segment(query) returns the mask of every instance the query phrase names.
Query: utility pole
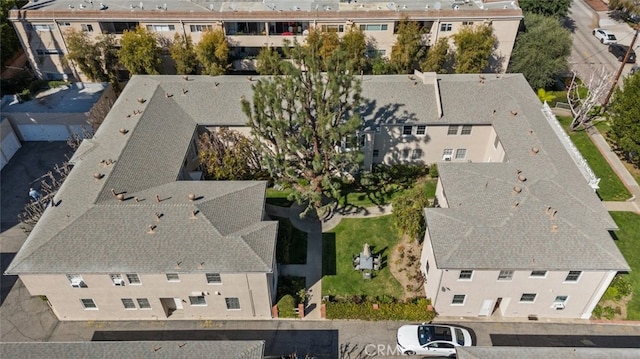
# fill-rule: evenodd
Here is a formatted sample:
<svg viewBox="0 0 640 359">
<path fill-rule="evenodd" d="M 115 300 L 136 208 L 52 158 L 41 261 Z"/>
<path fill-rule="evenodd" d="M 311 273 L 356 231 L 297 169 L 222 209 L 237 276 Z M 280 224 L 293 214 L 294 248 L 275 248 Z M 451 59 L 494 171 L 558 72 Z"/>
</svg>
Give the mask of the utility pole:
<svg viewBox="0 0 640 359">
<path fill-rule="evenodd" d="M 611 98 L 611 97 L 617 86 L 618 81 L 622 73 L 624 67 L 629 57 L 636 40 L 640 31 L 640 25 L 638 25 L 635 32 L 632 40 L 630 45 L 618 70 L 616 74 L 610 90 L 607 95 L 602 106 L 602 113 L 605 112 Z"/>
</svg>

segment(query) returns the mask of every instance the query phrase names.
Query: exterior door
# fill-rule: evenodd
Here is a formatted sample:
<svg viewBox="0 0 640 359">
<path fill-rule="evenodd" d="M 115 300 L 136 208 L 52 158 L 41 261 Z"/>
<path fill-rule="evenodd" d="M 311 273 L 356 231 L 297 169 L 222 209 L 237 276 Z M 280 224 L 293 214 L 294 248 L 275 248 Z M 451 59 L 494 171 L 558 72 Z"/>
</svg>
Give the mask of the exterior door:
<svg viewBox="0 0 640 359">
<path fill-rule="evenodd" d="M 478 316 L 488 316 L 493 308 L 494 300 L 492 299 L 485 299 L 483 302 L 479 312 Z"/>
</svg>

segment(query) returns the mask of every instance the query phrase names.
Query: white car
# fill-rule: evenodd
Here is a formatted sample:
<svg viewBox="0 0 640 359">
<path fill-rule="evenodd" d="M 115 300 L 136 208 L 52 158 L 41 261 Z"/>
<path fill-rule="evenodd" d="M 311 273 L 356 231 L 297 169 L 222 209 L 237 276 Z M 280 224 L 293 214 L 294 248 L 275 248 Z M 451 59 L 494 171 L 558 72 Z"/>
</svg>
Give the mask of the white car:
<svg viewBox="0 0 640 359">
<path fill-rule="evenodd" d="M 397 334 L 397 348 L 400 353 L 407 355 L 415 355 L 439 357 L 456 357 L 456 346 L 473 346 L 472 337 L 469 331 L 463 328 L 446 325 L 424 324 L 418 325 L 405 325 L 399 328 Z"/>
<path fill-rule="evenodd" d="M 618 41 L 617 40 L 616 36 L 612 33 L 606 30 L 599 28 L 597 28 L 592 31 L 592 34 L 603 44 L 614 44 Z"/>
</svg>

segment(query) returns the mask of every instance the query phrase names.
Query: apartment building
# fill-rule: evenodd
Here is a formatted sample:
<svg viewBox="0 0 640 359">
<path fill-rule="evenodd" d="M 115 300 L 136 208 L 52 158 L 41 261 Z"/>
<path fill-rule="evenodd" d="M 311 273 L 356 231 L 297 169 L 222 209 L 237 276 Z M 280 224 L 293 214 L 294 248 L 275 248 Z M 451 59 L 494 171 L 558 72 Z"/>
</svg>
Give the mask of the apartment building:
<svg viewBox="0 0 640 359">
<path fill-rule="evenodd" d="M 496 53 L 501 69 L 506 70 L 523 12 L 514 1 L 476 0 L 414 0 L 399 2 L 386 2 L 370 0 L 276 0 L 272 1 L 158 0 L 106 0 L 102 2 L 91 0 L 52 0 L 48 1 L 32 1 L 22 8 L 11 11 L 9 16 L 19 36 L 32 67 L 40 77 L 48 79 L 74 78 L 78 80 L 87 80 L 72 63 L 63 62 L 67 49 L 65 34 L 70 29 L 86 32 L 92 39 L 104 34 L 113 34 L 119 41 L 124 31 L 141 26 L 157 34 L 162 47 L 172 40 L 175 34 L 188 35 L 197 43 L 207 29 L 222 29 L 229 41 L 234 69 L 254 69 L 253 59 L 263 47 L 281 47 L 284 40 L 303 42 L 310 29 L 343 33 L 353 25 L 364 32 L 370 44 L 370 55 L 378 53 L 388 57 L 396 40 L 398 21 L 405 16 L 418 23 L 426 32 L 424 38 L 426 46 L 431 46 L 440 38 L 449 37 L 465 26 L 477 24 L 491 24 L 498 41 Z M 169 57 L 166 50 L 163 57 Z"/>
</svg>

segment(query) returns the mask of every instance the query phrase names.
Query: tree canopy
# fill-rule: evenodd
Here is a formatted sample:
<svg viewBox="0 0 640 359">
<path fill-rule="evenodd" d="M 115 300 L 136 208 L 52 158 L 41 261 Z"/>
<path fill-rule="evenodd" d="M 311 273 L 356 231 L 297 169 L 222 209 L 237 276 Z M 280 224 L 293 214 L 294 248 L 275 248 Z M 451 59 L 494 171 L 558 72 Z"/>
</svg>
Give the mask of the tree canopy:
<svg viewBox="0 0 640 359">
<path fill-rule="evenodd" d="M 397 73 L 402 74 L 412 73 L 417 68 L 425 54 L 426 49 L 423 38 L 424 30 L 417 21 L 412 21 L 407 18 L 403 18 L 399 23 L 397 33 L 397 39 L 392 49 L 390 60 L 391 65 Z"/>
<path fill-rule="evenodd" d="M 572 0 L 519 0 L 518 3 L 521 8 L 525 14 L 530 13 L 538 14 L 546 16 L 552 16 L 558 18 L 565 17 L 568 13 L 570 5 Z"/>
<path fill-rule="evenodd" d="M 202 133 L 199 137 L 198 146 L 198 150 L 200 162 L 206 169 L 206 178 L 216 180 L 246 180 L 262 178 L 259 153 L 255 149 L 251 140 L 236 131 L 223 128 L 214 131 Z"/>
<path fill-rule="evenodd" d="M 308 205 L 305 213 L 322 208 L 324 196 L 339 198 L 341 184 L 353 178 L 351 174 L 358 169 L 357 152 L 344 149 L 345 141 L 354 137 L 363 123 L 356 109 L 361 101 L 361 87 L 360 82 L 345 51 L 337 48 L 323 61 L 315 46 L 304 46 L 297 42 L 291 44 L 287 41 L 284 47 L 285 55 L 294 66 L 282 66 L 283 75 L 259 79 L 253 86 L 253 100 L 242 99 L 242 107 L 249 120 L 248 124 L 262 155 L 263 164 L 276 183 L 289 186 L 293 189 L 293 199 Z"/>
<path fill-rule="evenodd" d="M 213 76 L 224 74 L 229 66 L 228 60 L 229 48 L 224 33 L 221 29 L 215 29 L 213 30 L 209 30 L 204 33 L 200 41 L 196 46 L 196 55 L 202 66 L 202 73 Z"/>
<path fill-rule="evenodd" d="M 457 33 L 452 36 L 456 45 L 455 64 L 455 73 L 480 73 L 487 70 L 497 44 L 497 40 L 490 25 L 478 25 L 474 26 L 465 26 Z"/>
<path fill-rule="evenodd" d="M 525 31 L 518 34 L 508 68 L 509 72 L 522 73 L 533 89 L 549 88 L 555 81 L 558 76 L 569 69 L 568 58 L 571 52 L 572 42 L 571 33 L 561 25 L 556 18 L 535 14 L 526 14 L 524 18 Z"/>
<path fill-rule="evenodd" d="M 157 40 L 155 35 L 144 28 L 138 26 L 135 30 L 125 31 L 122 36 L 121 43 L 121 48 L 118 52 L 118 56 L 122 65 L 133 74 L 158 74 L 161 63 L 160 50 L 157 44 Z"/>
<path fill-rule="evenodd" d="M 92 81 L 103 82 L 108 81 L 113 85 L 115 90 L 118 91 L 119 87 L 117 79 L 117 73 L 119 62 L 116 46 L 116 41 L 114 36 L 109 34 L 99 36 L 95 41 L 89 38 L 86 32 L 71 29 L 66 34 L 66 41 L 68 52 L 65 58 L 75 63 L 82 73 Z"/>
<path fill-rule="evenodd" d="M 198 62 L 191 38 L 188 34 L 185 38 L 177 33 L 174 36 L 174 41 L 170 44 L 169 49 L 170 54 L 175 63 L 177 74 L 186 75 L 195 74 L 198 66 Z"/>
<path fill-rule="evenodd" d="M 364 71 L 367 63 L 366 50 L 367 52 L 367 42 L 364 33 L 358 28 L 352 25 L 344 34 L 341 39 L 340 45 L 342 50 L 346 51 L 346 57 L 353 62 L 354 71 L 357 73 Z"/>
<path fill-rule="evenodd" d="M 6 61 L 12 57 L 21 46 L 20 42 L 13 26 L 9 20 L 7 19 L 9 10 L 11 10 L 14 6 L 18 8 L 23 6 L 28 3 L 28 0 L 2 0 L 0 3 L 0 49 L 3 49 L 0 52 L 0 64 L 4 67 Z"/>
<path fill-rule="evenodd" d="M 640 107 L 637 100 L 640 99 L 640 73 L 636 72 L 635 74 L 625 77 L 623 81 L 623 88 L 617 88 L 611 101 L 606 114 L 611 123 L 609 134 L 611 138 L 615 143 L 617 148 L 624 152 L 627 158 L 636 165 L 640 165 Z"/>
<path fill-rule="evenodd" d="M 437 43 L 428 50 L 426 58 L 421 64 L 421 70 L 424 72 L 435 72 L 439 74 L 444 74 L 449 73 L 449 65 L 451 61 L 452 55 L 447 37 L 438 39 Z"/>
</svg>

